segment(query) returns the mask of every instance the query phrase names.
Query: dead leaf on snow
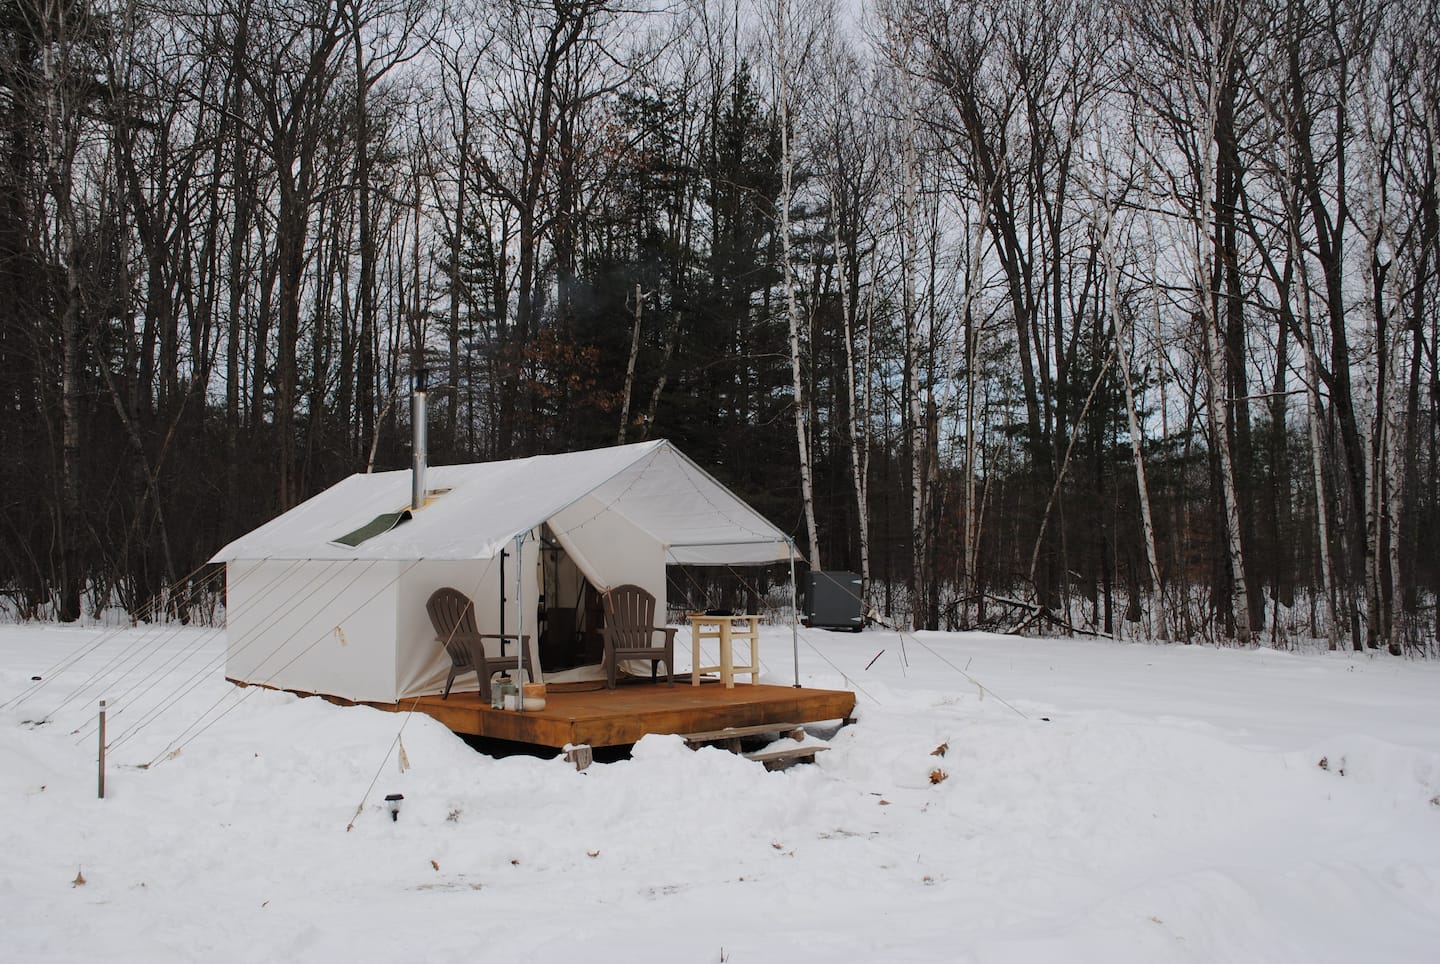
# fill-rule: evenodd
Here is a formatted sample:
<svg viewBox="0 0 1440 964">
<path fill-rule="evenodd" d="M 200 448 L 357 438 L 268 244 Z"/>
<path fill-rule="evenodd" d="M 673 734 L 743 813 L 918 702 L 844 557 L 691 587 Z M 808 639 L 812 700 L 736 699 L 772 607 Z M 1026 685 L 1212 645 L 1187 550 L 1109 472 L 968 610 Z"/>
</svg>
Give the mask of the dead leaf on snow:
<svg viewBox="0 0 1440 964">
<path fill-rule="evenodd" d="M 430 862 L 434 870 L 438 872 L 439 868 L 438 862 L 433 859 Z"/>
<path fill-rule="evenodd" d="M 77 868 L 77 874 L 72 882 L 72 886 L 76 887 L 86 885 L 87 881 L 83 874 L 83 872 Z"/>
<path fill-rule="evenodd" d="M 940 768 L 934 768 L 929 775 L 929 779 L 932 784 L 938 784 L 948 779 L 948 774 Z"/>
<path fill-rule="evenodd" d="M 948 742 L 943 742 L 931 751 L 930 755 L 942 757 L 945 756 L 948 749 Z"/>
</svg>

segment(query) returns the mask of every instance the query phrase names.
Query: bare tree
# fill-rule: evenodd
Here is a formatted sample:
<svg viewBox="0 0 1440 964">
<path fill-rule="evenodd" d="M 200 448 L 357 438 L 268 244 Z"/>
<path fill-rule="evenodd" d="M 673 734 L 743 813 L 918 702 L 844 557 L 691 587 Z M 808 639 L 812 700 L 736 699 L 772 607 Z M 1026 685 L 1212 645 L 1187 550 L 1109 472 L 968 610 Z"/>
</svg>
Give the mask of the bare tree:
<svg viewBox="0 0 1440 964">
<path fill-rule="evenodd" d="M 808 413 L 802 368 L 800 311 L 797 302 L 791 231 L 791 210 L 794 200 L 794 173 L 795 161 L 794 138 L 796 73 L 803 67 L 816 26 L 796 14 L 789 0 L 774 0 L 773 17 L 775 63 L 780 143 L 780 190 L 776 204 L 789 341 L 794 415 L 802 502 L 806 522 L 810 566 L 817 571 L 823 568 L 815 516 L 813 473 Z"/>
<path fill-rule="evenodd" d="M 1162 173 L 1163 188 L 1183 225 L 1178 227 L 1193 301 L 1193 312 L 1199 323 L 1211 448 L 1216 455 L 1221 503 L 1221 522 L 1232 602 L 1225 615 L 1239 643 L 1251 642 L 1252 612 L 1246 573 L 1243 527 L 1235 451 L 1236 424 L 1248 418 L 1235 412 L 1249 404 L 1243 393 L 1232 398 L 1232 387 L 1244 383 L 1230 373 L 1241 360 L 1229 351 L 1221 306 L 1235 304 L 1234 289 L 1227 286 L 1230 274 L 1222 241 L 1233 250 L 1233 140 L 1235 84 L 1242 39 L 1234 0 L 1214 0 L 1198 7 L 1169 4 L 1167 0 L 1137 4 L 1129 12 L 1135 59 L 1152 63 L 1148 81 L 1139 92 L 1140 104 L 1160 118 L 1169 136 L 1169 148 L 1177 152 L 1184 165 L 1183 177 L 1171 172 L 1157 145 L 1140 142 L 1151 154 L 1152 168 Z"/>
<path fill-rule="evenodd" d="M 573 137 L 583 128 L 582 112 L 618 88 L 621 75 L 611 68 L 617 57 L 607 30 L 613 18 L 613 0 L 560 0 L 551 4 L 526 0 L 509 5 L 499 13 L 494 39 L 486 50 L 488 75 L 495 91 L 489 103 L 480 105 L 476 128 L 486 135 L 475 142 L 469 161 L 486 193 L 508 209 L 514 221 L 513 327 L 499 332 L 502 348 L 509 356 L 509 384 L 501 390 L 495 442 L 496 455 L 510 455 L 516 441 L 518 405 L 526 403 L 525 381 L 518 377 L 525 363 L 525 348 L 540 321 L 546 301 L 546 244 L 570 229 L 565 220 L 572 212 L 576 197 Z"/>
<path fill-rule="evenodd" d="M 40 209 L 47 220 L 42 229 L 46 259 L 64 273 L 54 317 L 60 336 L 59 452 L 52 472 L 58 491 L 53 502 L 53 544 L 56 549 L 56 613 L 63 622 L 80 618 L 84 563 L 81 550 L 86 527 L 81 502 L 82 389 L 81 380 L 82 305 L 86 286 L 83 251 L 86 207 L 82 195 L 83 181 L 75 168 L 87 143 L 93 104 L 98 92 L 87 60 L 91 59 L 99 25 L 86 7 L 59 0 L 18 5 L 16 11 L 38 54 L 38 64 L 23 64 L 17 80 L 38 115 L 41 166 Z"/>
<path fill-rule="evenodd" d="M 1133 179 L 1123 179 L 1117 184 L 1111 182 L 1106 155 L 1113 148 L 1101 142 L 1097 147 L 1096 165 L 1100 168 L 1103 194 L 1096 197 L 1101 256 L 1105 275 L 1105 299 L 1109 309 L 1125 398 L 1125 409 L 1139 503 L 1149 581 L 1154 634 L 1161 641 L 1170 639 L 1163 581 L 1160 568 L 1143 443 L 1144 435 L 1130 372 L 1133 364 L 1131 352 L 1133 332 L 1128 324 L 1120 287 L 1121 273 L 1120 236 L 1123 229 L 1117 222 L 1120 209 L 1126 200 L 1125 196 L 1134 185 Z"/>
<path fill-rule="evenodd" d="M 838 277 L 836 283 L 841 311 L 844 364 L 843 378 L 845 438 L 849 456 L 863 597 L 868 605 L 872 577 L 869 482 L 871 447 L 871 384 L 875 335 L 872 325 L 877 281 L 873 267 L 878 245 L 873 225 L 881 217 L 882 145 L 876 122 L 877 107 L 864 94 L 874 76 L 837 34 L 829 34 L 823 49 L 823 86 L 820 117 L 812 126 L 814 142 L 809 150 L 821 174 Z M 865 262 L 872 264 L 866 279 Z"/>
<path fill-rule="evenodd" d="M 274 425 L 278 472 L 277 487 L 279 506 L 286 509 L 297 501 L 295 417 L 297 398 L 297 355 L 312 215 L 322 177 L 318 166 L 320 142 L 331 120 L 326 110 L 333 87 L 343 69 L 344 44 L 351 26 L 347 7 L 310 1 L 263 6 L 263 19 L 255 19 L 248 8 L 232 7 L 231 16 L 249 28 L 235 39 L 248 41 L 244 57 L 237 63 L 258 110 L 260 143 L 265 145 L 272 174 L 279 188 L 275 219 L 278 295 Z"/>
</svg>

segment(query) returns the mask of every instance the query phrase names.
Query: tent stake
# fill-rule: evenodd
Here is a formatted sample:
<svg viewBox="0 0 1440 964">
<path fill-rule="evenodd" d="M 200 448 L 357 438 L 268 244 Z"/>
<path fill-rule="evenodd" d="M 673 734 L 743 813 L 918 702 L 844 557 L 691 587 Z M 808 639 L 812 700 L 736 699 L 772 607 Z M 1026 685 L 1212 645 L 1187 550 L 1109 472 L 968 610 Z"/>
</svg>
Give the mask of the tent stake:
<svg viewBox="0 0 1440 964">
<path fill-rule="evenodd" d="M 98 738 L 99 742 L 98 759 L 98 798 L 105 799 L 105 769 L 107 701 L 102 699 L 99 703 L 99 715 Z"/>
<path fill-rule="evenodd" d="M 798 661 L 798 609 L 795 566 L 795 547 L 793 538 L 787 538 L 791 583 L 792 609 L 792 655 L 794 667 L 794 688 L 800 688 Z"/>
</svg>

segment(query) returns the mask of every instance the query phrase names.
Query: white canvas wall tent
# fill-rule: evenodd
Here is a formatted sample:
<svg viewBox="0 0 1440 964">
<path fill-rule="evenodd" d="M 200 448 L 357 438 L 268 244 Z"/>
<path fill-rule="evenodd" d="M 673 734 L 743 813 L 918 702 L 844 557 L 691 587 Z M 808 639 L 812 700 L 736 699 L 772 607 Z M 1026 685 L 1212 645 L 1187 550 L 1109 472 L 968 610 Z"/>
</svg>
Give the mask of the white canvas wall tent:
<svg viewBox="0 0 1440 964">
<path fill-rule="evenodd" d="M 544 586 L 560 597 L 544 603 L 553 611 L 580 606 L 574 588 L 585 582 L 597 593 L 626 582 L 641 585 L 657 596 L 658 612 L 665 612 L 667 564 L 742 565 L 792 561 L 793 545 L 784 534 L 665 440 L 509 461 L 428 468 L 424 507 L 411 511 L 410 471 L 353 475 L 224 547 L 210 561 L 227 565 L 227 677 L 237 681 L 374 703 L 441 692 L 450 663 L 428 620 L 424 603 L 435 589 L 450 585 L 471 596 L 481 633 L 522 632 L 531 636 L 526 666 L 539 667 L 537 615 Z M 456 681 L 456 690 L 478 686 L 474 676 Z"/>
</svg>

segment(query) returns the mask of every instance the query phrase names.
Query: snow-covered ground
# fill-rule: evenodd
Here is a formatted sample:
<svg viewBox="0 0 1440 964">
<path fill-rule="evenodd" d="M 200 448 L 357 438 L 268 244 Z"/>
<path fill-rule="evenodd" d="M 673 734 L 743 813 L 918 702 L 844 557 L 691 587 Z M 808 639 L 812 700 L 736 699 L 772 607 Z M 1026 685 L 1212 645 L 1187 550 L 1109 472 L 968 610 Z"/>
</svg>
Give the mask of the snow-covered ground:
<svg viewBox="0 0 1440 964">
<path fill-rule="evenodd" d="M 958 634 L 802 633 L 802 682 L 857 690 L 859 725 L 820 733 L 831 745 L 815 764 L 772 773 L 721 750 L 687 751 L 677 737 L 647 737 L 628 759 L 577 772 L 559 759 L 481 756 L 433 721 L 229 686 L 222 680 L 220 634 L 195 630 L 110 631 L 27 626 L 0 628 L 0 956 L 8 961 L 142 961 L 899 962 L 1434 961 L 1440 958 L 1440 665 L 1354 655 L 1308 655 Z M 108 799 L 97 800 L 95 713 L 98 699 L 110 699 Z M 789 629 L 770 628 L 765 641 L 770 680 L 790 683 Z M 382 802 L 387 793 L 405 794 L 395 823 Z"/>
</svg>

